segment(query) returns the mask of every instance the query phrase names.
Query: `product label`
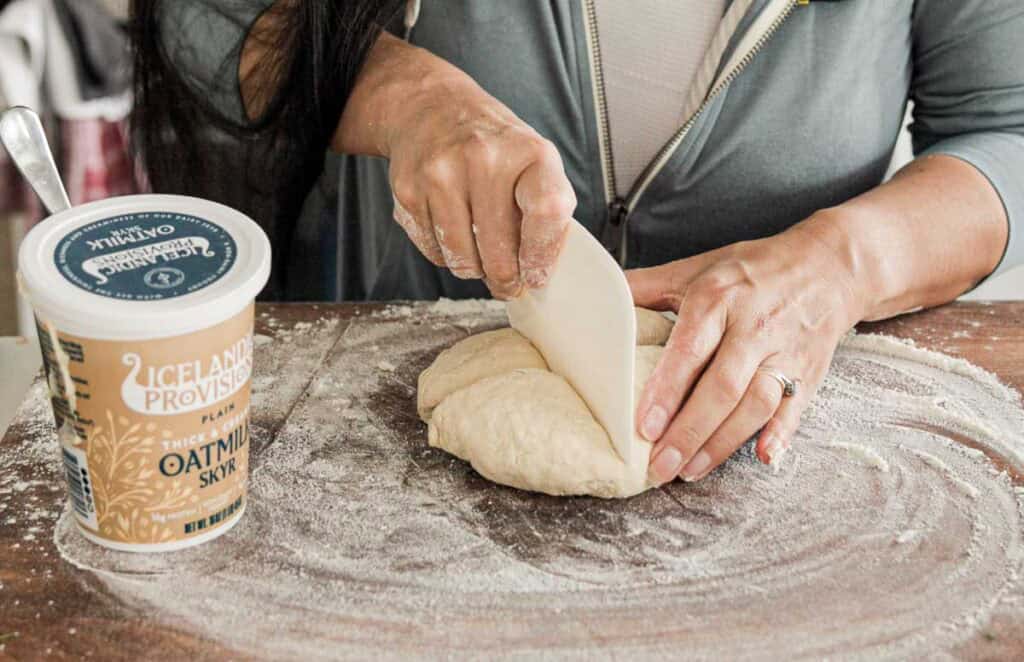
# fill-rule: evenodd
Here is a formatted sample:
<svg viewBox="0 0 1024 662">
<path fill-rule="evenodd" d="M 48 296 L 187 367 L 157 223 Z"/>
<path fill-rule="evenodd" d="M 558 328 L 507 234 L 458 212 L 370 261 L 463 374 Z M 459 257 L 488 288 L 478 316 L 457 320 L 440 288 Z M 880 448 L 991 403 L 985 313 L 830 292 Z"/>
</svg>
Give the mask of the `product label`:
<svg viewBox="0 0 1024 662">
<path fill-rule="evenodd" d="M 141 550 L 179 545 L 231 523 L 243 509 L 247 486 L 249 434 L 249 386 L 252 367 L 252 305 L 240 314 L 216 326 L 179 337 L 137 341 L 105 341 L 71 336 L 39 319 L 38 328 L 71 504 L 78 524 L 95 538 Z"/>
<path fill-rule="evenodd" d="M 61 274 L 75 285 L 94 294 L 122 300 L 143 301 L 170 299 L 195 292 L 217 281 L 230 270 L 237 256 L 237 244 L 227 231 L 210 221 L 186 214 L 163 212 L 141 212 L 102 219 L 79 228 L 62 239 L 56 247 L 54 259 Z"/>
</svg>

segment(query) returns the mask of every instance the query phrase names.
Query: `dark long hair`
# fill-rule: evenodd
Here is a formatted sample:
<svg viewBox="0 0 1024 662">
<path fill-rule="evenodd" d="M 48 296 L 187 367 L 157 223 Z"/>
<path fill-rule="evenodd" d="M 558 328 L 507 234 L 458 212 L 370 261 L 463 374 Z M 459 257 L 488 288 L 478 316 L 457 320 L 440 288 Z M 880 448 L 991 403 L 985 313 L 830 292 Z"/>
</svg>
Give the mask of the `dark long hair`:
<svg viewBox="0 0 1024 662">
<path fill-rule="evenodd" d="M 131 122 L 134 149 L 154 191 L 192 195 L 223 202 L 250 215 L 266 229 L 274 246 L 274 272 L 263 298 L 280 298 L 287 270 L 282 262 L 289 254 L 293 225 L 310 190 L 323 170 L 327 147 L 366 55 L 383 27 L 396 16 L 401 0 L 279 0 L 269 11 L 275 11 L 273 33 L 259 36 L 275 46 L 266 50 L 258 64 L 266 103 L 260 116 L 252 122 L 216 104 L 207 79 L 186 69 L 167 44 L 188 44 L 188 28 L 167 20 L 166 11 L 181 12 L 185 2 L 198 20 L 238 26 L 233 44 L 216 50 L 226 54 L 223 62 L 202 65 L 222 68 L 237 86 L 237 64 L 249 27 L 241 16 L 255 17 L 268 0 L 133 0 L 131 25 L 134 53 L 136 103 Z"/>
</svg>

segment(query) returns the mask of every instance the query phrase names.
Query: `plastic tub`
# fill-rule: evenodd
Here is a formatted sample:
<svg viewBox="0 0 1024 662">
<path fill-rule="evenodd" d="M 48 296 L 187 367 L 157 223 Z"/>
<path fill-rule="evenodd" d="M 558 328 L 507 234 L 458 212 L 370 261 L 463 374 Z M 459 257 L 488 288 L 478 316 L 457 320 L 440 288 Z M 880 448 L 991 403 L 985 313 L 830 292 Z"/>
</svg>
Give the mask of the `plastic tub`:
<svg viewBox="0 0 1024 662">
<path fill-rule="evenodd" d="M 238 522 L 247 504 L 249 388 L 252 365 L 253 301 L 270 276 L 270 244 L 264 232 L 248 217 L 220 204 L 183 196 L 139 195 L 111 199 L 76 207 L 48 218 L 30 232 L 19 250 L 19 283 L 34 309 L 60 447 L 56 456 L 66 476 L 71 510 L 83 535 L 102 546 L 132 552 L 168 551 L 196 545 L 222 535 Z"/>
</svg>

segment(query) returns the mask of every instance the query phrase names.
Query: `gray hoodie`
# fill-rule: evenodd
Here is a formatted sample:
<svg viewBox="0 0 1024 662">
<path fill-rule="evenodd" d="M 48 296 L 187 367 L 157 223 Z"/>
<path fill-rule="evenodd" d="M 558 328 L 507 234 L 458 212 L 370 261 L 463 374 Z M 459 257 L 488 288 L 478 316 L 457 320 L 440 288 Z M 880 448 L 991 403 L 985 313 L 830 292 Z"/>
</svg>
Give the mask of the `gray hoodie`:
<svg viewBox="0 0 1024 662">
<path fill-rule="evenodd" d="M 656 265 L 740 241 L 776 234 L 822 208 L 839 204 L 882 183 L 909 99 L 914 101 L 913 143 L 917 154 L 948 154 L 971 163 L 989 179 L 1001 197 L 1010 219 L 1010 241 L 998 272 L 1024 263 L 1024 5 L 1020 0 L 732 0 L 734 25 L 724 26 L 723 51 L 710 68 L 716 73 L 695 96 L 698 106 L 692 118 L 658 156 L 625 200 L 615 200 L 607 175 L 610 156 L 600 129 L 603 111 L 598 42 L 588 23 L 590 3 L 582 0 L 424 0 L 409 39 L 459 67 L 558 147 L 579 201 L 575 216 L 629 267 Z M 487 295 L 481 283 L 461 281 L 427 263 L 393 220 L 386 162 L 379 158 L 331 156 L 324 184 L 312 193 L 297 229 L 297 255 L 321 256 L 296 266 L 292 297 L 334 299 L 414 299 Z M 181 64 L 189 67 L 202 58 L 194 50 Z M 225 106 L 238 104 L 225 92 Z"/>
</svg>

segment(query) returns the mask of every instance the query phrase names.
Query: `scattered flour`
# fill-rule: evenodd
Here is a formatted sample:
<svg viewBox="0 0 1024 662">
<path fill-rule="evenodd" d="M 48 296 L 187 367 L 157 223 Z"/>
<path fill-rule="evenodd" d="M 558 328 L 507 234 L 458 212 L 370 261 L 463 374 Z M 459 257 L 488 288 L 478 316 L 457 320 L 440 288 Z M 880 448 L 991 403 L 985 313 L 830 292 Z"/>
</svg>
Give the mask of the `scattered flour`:
<svg viewBox="0 0 1024 662">
<path fill-rule="evenodd" d="M 488 650 L 526 658 L 556 640 L 562 653 L 575 656 L 670 657 L 769 659 L 949 657 L 954 646 L 979 635 L 993 611 L 1020 593 L 1016 582 L 1024 550 L 1021 509 L 1024 492 L 1004 471 L 993 471 L 993 456 L 1020 471 L 1024 437 L 1024 416 L 1018 395 L 975 366 L 883 336 L 851 336 L 843 345 L 781 468 L 767 472 L 746 449 L 703 482 L 674 485 L 624 501 L 545 498 L 491 485 L 462 463 L 428 447 L 414 407 L 416 377 L 439 351 L 465 335 L 469 317 L 480 331 L 503 323 L 499 303 L 443 301 L 356 320 L 341 337 L 319 326 L 258 347 L 254 380 L 254 410 L 268 422 L 255 425 L 251 501 L 244 519 L 229 535 L 175 555 L 122 555 L 85 542 L 65 513 L 53 534 L 60 553 L 90 584 L 98 579 L 111 595 L 164 621 L 260 658 L 457 657 Z M 0 507 L 16 496 L 3 462 L 51 462 L 52 446 L 25 448 L 25 456 L 0 455 Z M 38 426 L 40 445 L 53 443 L 44 393 L 36 389 L 20 425 Z M 384 370 L 375 347 L 387 347 L 394 370 Z M 628 622 L 629 638 L 594 635 L 621 631 Z M 410 333 L 410 326 L 425 316 L 433 319 Z M 960 441 L 967 438 L 985 452 L 967 449 Z"/>
<path fill-rule="evenodd" d="M 866 465 L 885 473 L 889 472 L 889 465 L 879 453 L 871 448 L 862 444 L 858 444 L 842 442 L 829 442 L 824 444 L 824 447 L 840 449 L 845 451 Z"/>
<path fill-rule="evenodd" d="M 397 305 L 391 304 L 386 307 L 380 314 L 386 317 L 396 317 L 400 318 L 405 317 L 411 317 L 413 313 L 413 307 L 410 305 Z"/>
<path fill-rule="evenodd" d="M 912 529 L 910 530 L 906 530 L 898 534 L 895 540 L 897 544 L 906 544 L 915 540 L 918 538 L 921 532 L 917 530 Z"/>
<path fill-rule="evenodd" d="M 493 300 L 453 300 L 442 298 L 427 308 L 431 314 L 449 316 L 461 316 L 469 314 L 504 314 L 505 306 L 501 301 Z"/>
<path fill-rule="evenodd" d="M 979 495 L 978 489 L 973 485 L 961 478 L 955 470 L 942 460 L 928 452 L 913 449 L 912 453 L 918 457 L 927 465 L 945 475 L 951 482 L 972 499 L 976 499 Z"/>
</svg>

